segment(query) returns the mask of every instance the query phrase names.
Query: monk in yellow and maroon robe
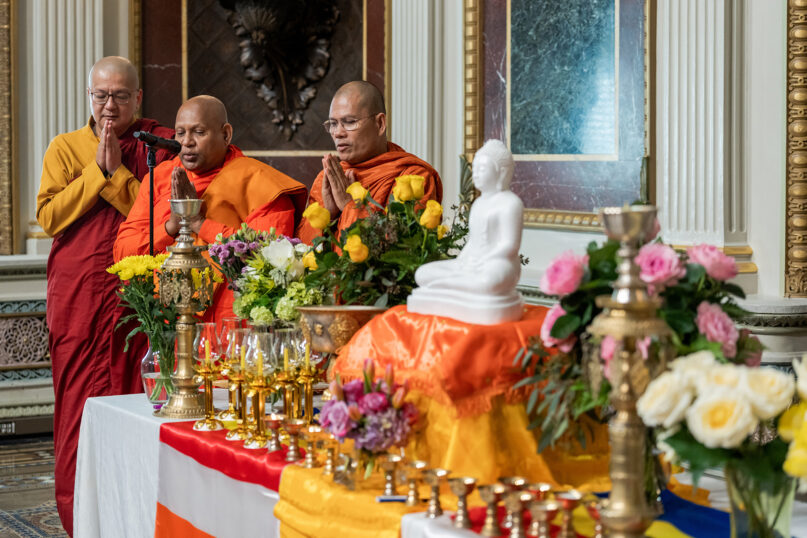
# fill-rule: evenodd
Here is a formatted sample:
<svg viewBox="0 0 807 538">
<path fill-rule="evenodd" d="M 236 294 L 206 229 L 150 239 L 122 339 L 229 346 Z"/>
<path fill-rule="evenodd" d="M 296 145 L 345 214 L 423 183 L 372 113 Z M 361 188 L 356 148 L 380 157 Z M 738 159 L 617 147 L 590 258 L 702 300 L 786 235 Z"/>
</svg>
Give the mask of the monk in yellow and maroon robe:
<svg viewBox="0 0 807 538">
<path fill-rule="evenodd" d="M 305 186 L 264 163 L 244 156 L 240 149 L 231 144 L 232 128 L 226 121 L 226 112 L 221 102 L 211 96 L 198 96 L 186 102 L 177 114 L 176 137 L 183 146 L 179 156 L 158 166 L 155 171 L 154 252 L 164 252 L 175 240 L 177 219 L 171 213 L 169 199 L 176 194 L 175 176 L 181 176 L 189 192 L 179 193 L 181 197 L 203 199 L 203 215 L 192 223 L 196 244 L 203 245 L 215 242 L 217 234 L 227 236 L 237 231 L 243 221 L 253 229 L 267 231 L 274 228 L 278 234 L 292 236 L 305 204 Z M 149 187 L 144 184 L 127 219 L 121 226 L 114 247 L 116 261 L 126 256 L 146 253 L 148 249 L 149 225 Z M 204 321 L 216 321 L 232 315 L 233 292 L 221 284 L 214 293 L 213 304 L 204 315 Z"/>
<path fill-rule="evenodd" d="M 55 490 L 58 511 L 65 530 L 72 535 L 73 496 L 76 452 L 83 406 L 87 397 L 141 392 L 140 363 L 149 345 L 144 335 L 131 339 L 129 351 L 123 352 L 125 338 L 133 325 L 114 329 L 125 310 L 118 306 L 118 278 L 105 271 L 113 263 L 112 246 L 119 226 L 131 208 L 140 186 L 140 178 L 147 173 L 145 145 L 132 136 L 136 130 L 148 131 L 162 137 L 173 137 L 173 130 L 159 126 L 154 120 L 133 118 L 142 96 L 134 67 L 124 58 L 108 57 L 98 61 L 91 72 L 90 100 L 93 116 L 84 128 L 54 137 L 44 156 L 41 183 L 37 199 L 37 219 L 43 230 L 54 238 L 47 265 L 47 296 L 46 314 L 55 398 L 54 426 Z M 157 151 L 158 162 L 170 157 L 169 153 Z"/>
<path fill-rule="evenodd" d="M 319 173 L 312 186 L 308 204 L 316 202 L 329 211 L 332 219 L 337 219 L 336 237 L 360 217 L 366 209 L 359 208 L 345 190 L 353 182 L 358 181 L 380 205 L 387 205 L 396 178 L 402 175 L 419 175 L 425 177 L 423 203 L 429 199 L 442 201 L 442 185 L 439 175 L 431 165 L 393 143 L 386 141 L 386 115 L 383 97 L 377 88 L 365 81 L 354 81 L 343 85 L 332 98 L 328 120 L 324 124 L 334 142 L 338 156 L 326 155 L 323 159 L 323 171 Z M 321 232 L 303 221 L 297 231 L 298 237 L 309 244 Z"/>
</svg>

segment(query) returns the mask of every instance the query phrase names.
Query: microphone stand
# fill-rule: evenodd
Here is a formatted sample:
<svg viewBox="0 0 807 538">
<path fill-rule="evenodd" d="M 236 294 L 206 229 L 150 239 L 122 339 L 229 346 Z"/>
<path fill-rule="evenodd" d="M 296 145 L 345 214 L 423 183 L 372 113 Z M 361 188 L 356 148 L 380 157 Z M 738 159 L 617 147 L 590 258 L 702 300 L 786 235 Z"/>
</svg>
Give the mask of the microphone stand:
<svg viewBox="0 0 807 538">
<path fill-rule="evenodd" d="M 150 256 L 154 256 L 154 169 L 157 165 L 156 158 L 156 148 L 146 143 L 147 151 L 147 165 L 149 169 L 149 190 L 150 194 L 149 213 L 149 252 Z"/>
</svg>

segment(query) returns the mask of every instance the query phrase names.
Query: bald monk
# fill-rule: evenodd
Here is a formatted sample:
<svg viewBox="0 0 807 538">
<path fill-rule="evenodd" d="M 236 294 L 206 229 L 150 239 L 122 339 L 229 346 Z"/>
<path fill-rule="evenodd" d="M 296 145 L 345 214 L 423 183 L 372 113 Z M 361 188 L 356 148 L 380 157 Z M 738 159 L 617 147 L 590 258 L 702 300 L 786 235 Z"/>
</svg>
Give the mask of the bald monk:
<svg viewBox="0 0 807 538">
<path fill-rule="evenodd" d="M 334 141 L 338 157 L 330 154 L 323 157 L 323 170 L 319 173 L 312 186 L 308 203 L 317 202 L 330 212 L 332 219 L 338 219 L 336 236 L 365 214 L 344 190 L 352 183 L 358 181 L 376 201 L 383 205 L 387 204 L 396 178 L 402 175 L 419 175 L 425 178 L 423 203 L 427 199 L 442 200 L 442 185 L 439 175 L 432 166 L 386 139 L 386 111 L 382 94 L 376 87 L 366 81 L 353 81 L 342 86 L 333 97 L 328 119 L 323 125 Z M 298 230 L 298 237 L 309 244 L 320 233 L 304 220 Z"/>
<path fill-rule="evenodd" d="M 215 241 L 217 234 L 232 235 L 244 221 L 254 229 L 267 231 L 274 227 L 277 233 L 292 236 L 305 204 L 305 186 L 264 163 L 244 156 L 239 148 L 231 144 L 233 129 L 227 120 L 226 110 L 222 102 L 214 97 L 203 95 L 188 100 L 178 111 L 175 124 L 176 136 L 182 147 L 179 156 L 158 166 L 155 171 L 154 252 L 165 252 L 179 231 L 179 217 L 171 212 L 169 198 L 201 198 L 204 202 L 199 215 L 191 221 L 191 227 L 196 237 L 196 244 L 205 245 Z M 121 226 L 114 247 L 114 260 L 148 251 L 149 229 L 149 188 L 144 184 L 127 219 Z M 204 321 L 216 321 L 232 315 L 233 294 L 224 286 L 219 286 L 214 295 L 213 306 L 205 312 Z"/>
<path fill-rule="evenodd" d="M 47 265 L 47 319 L 55 398 L 54 431 L 56 501 L 61 521 L 68 534 L 72 534 L 73 494 L 76 449 L 83 406 L 87 397 L 143 391 L 138 368 L 147 346 L 145 336 L 135 339 L 127 353 L 122 352 L 123 342 L 131 327 L 114 328 L 124 309 L 116 308 L 118 279 L 104 270 L 113 263 L 112 246 L 119 226 L 131 208 L 140 187 L 140 179 L 147 171 L 145 146 L 131 135 L 138 130 L 149 131 L 161 137 L 173 137 L 173 130 L 159 126 L 155 120 L 133 118 L 143 99 L 136 70 L 127 59 L 119 57 L 105 57 L 90 69 L 88 93 L 92 114 L 87 124 L 81 129 L 56 136 L 46 150 L 37 202 L 37 219 L 44 231 L 54 238 Z M 157 152 L 158 162 L 171 157 L 169 153 Z"/>
</svg>

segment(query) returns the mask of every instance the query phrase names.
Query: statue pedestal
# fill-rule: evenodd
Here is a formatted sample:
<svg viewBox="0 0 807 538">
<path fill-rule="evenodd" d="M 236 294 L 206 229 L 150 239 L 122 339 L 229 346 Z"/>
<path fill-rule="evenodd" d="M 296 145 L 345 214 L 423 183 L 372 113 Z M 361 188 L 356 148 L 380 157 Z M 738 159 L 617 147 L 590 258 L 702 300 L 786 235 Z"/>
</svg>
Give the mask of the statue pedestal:
<svg viewBox="0 0 807 538">
<path fill-rule="evenodd" d="M 447 290 L 439 290 L 415 288 L 407 300 L 407 308 L 409 312 L 427 315 L 434 315 L 451 318 L 463 322 L 482 325 L 490 325 L 521 320 L 523 316 L 524 304 L 521 295 L 515 290 L 507 296 L 499 296 L 475 295 Z"/>
</svg>

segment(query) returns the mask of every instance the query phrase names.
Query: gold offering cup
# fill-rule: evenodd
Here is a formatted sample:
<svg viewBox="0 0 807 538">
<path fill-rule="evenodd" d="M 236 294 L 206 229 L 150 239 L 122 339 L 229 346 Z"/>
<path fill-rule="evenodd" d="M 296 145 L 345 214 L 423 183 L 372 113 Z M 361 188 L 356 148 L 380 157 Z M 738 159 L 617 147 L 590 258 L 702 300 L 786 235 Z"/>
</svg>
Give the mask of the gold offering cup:
<svg viewBox="0 0 807 538">
<path fill-rule="evenodd" d="M 228 376 L 231 383 L 230 387 L 231 395 L 235 393 L 236 398 L 239 403 L 236 407 L 236 428 L 228 432 L 225 438 L 232 441 L 247 440 L 251 435 L 248 423 L 247 406 L 247 391 L 245 387 L 245 378 L 242 372 L 238 369 L 231 367 Z"/>
<path fill-rule="evenodd" d="M 287 419 L 283 422 L 283 426 L 289 436 L 289 448 L 284 461 L 291 462 L 295 462 L 301 459 L 299 448 L 298 438 L 301 431 L 307 424 L 304 419 Z"/>
<path fill-rule="evenodd" d="M 540 482 L 538 483 L 532 483 L 525 486 L 524 490 L 528 491 L 534 495 L 536 500 L 541 501 L 547 498 L 549 493 L 552 489 L 552 485 L 548 483 Z"/>
<path fill-rule="evenodd" d="M 471 477 L 456 477 L 454 478 L 449 478 L 448 482 L 451 490 L 458 498 L 457 510 L 455 519 L 452 525 L 456 528 L 460 528 L 467 529 L 471 528 L 471 523 L 467 507 L 467 497 L 474 489 L 476 485 L 476 479 Z"/>
<path fill-rule="evenodd" d="M 268 415 L 263 419 L 268 430 L 269 429 L 271 433 L 267 447 L 268 451 L 276 451 L 281 450 L 282 447 L 280 441 L 279 430 L 282 424 L 286 419 L 286 415 L 273 413 Z"/>
<path fill-rule="evenodd" d="M 508 492 L 521 491 L 528 483 L 525 478 L 516 476 L 517 477 L 500 477 L 499 481 L 506 487 Z M 503 527 L 509 529 L 512 527 L 513 515 L 505 502 L 506 514 L 505 520 L 502 524 Z"/>
<path fill-rule="evenodd" d="M 527 533 L 528 536 L 539 538 L 550 538 L 550 522 L 554 519 L 561 508 L 561 504 L 554 500 L 541 500 L 532 502 L 529 507 L 532 519 L 532 521 Z"/>
<path fill-rule="evenodd" d="M 307 443 L 307 448 L 303 466 L 308 469 L 311 469 L 317 467 L 316 453 L 316 444 L 322 437 L 325 432 L 319 425 L 310 425 L 303 429 Z"/>
<path fill-rule="evenodd" d="M 423 477 L 423 473 L 428 467 L 428 463 L 421 460 L 417 460 L 408 463 L 406 473 L 408 488 L 406 503 L 406 506 L 418 506 L 420 503 L 420 499 L 418 489 L 418 483 Z"/>
<path fill-rule="evenodd" d="M 403 459 L 400 455 L 394 454 L 387 454 L 381 462 L 381 466 L 384 471 L 385 482 L 384 489 L 384 495 L 388 496 L 397 495 L 396 476 L 398 465 Z"/>
<path fill-rule="evenodd" d="M 304 419 L 310 424 L 313 420 L 313 384 L 316 377 L 316 370 L 311 364 L 301 367 L 297 380 L 298 385 L 301 392 L 302 414 Z"/>
<path fill-rule="evenodd" d="M 337 448 L 337 440 L 331 435 L 326 433 L 325 437 L 323 439 L 323 444 L 325 448 L 326 456 L 325 463 L 323 469 L 323 475 L 333 477 L 334 475 L 335 464 Z"/>
<path fill-rule="evenodd" d="M 501 532 L 499 527 L 498 520 L 497 506 L 502 497 L 507 491 L 507 487 L 499 483 L 479 486 L 478 490 L 482 501 L 486 503 L 486 512 L 485 521 L 480 534 L 487 537 L 494 537 L 501 536 Z"/>
<path fill-rule="evenodd" d="M 443 511 L 441 506 L 439 497 L 441 484 L 446 477 L 450 474 L 449 470 L 437 468 L 429 470 L 424 473 L 424 480 L 431 487 L 431 492 L 426 517 L 433 519 L 442 515 Z"/>
<path fill-rule="evenodd" d="M 523 522 L 523 510 L 534 500 L 534 496 L 530 493 L 526 491 L 514 491 L 505 495 L 504 499 L 505 507 L 512 515 L 512 523 L 509 536 L 512 538 L 526 538 Z"/>
<path fill-rule="evenodd" d="M 576 534 L 572 522 L 572 512 L 580 503 L 582 499 L 582 495 L 577 490 L 571 490 L 554 493 L 555 500 L 560 504 L 563 514 L 563 519 L 560 531 L 557 536 L 559 538 L 576 538 Z"/>
</svg>

